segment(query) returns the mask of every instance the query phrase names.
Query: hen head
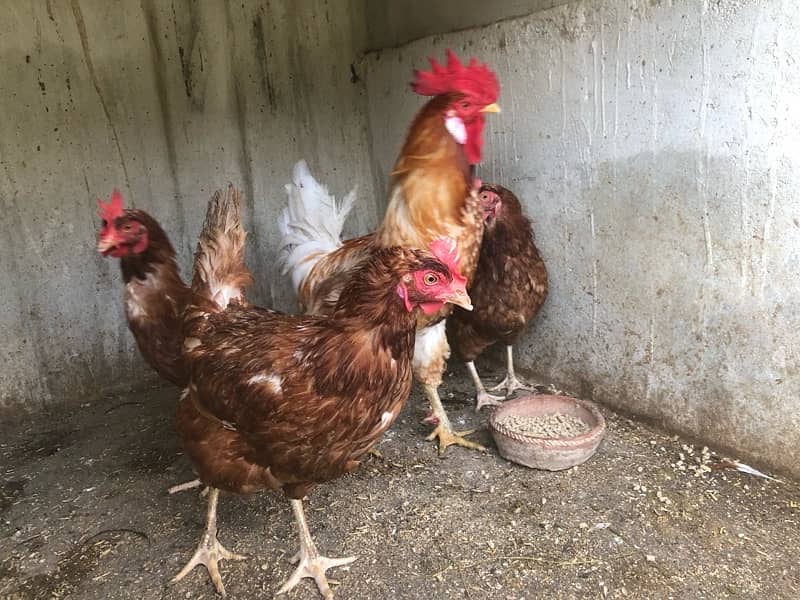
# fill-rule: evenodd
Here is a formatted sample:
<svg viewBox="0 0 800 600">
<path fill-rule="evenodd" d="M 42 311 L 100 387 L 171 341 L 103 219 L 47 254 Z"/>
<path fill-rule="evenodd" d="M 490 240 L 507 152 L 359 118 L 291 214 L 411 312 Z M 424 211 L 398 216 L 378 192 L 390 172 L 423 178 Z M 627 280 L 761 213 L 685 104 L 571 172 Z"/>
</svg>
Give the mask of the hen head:
<svg viewBox="0 0 800 600">
<path fill-rule="evenodd" d="M 430 246 L 431 256 L 421 255 L 416 263 L 403 274 L 397 286 L 397 293 L 403 299 L 406 310 L 410 312 L 417 306 L 426 314 L 436 313 L 448 302 L 472 311 L 471 301 L 466 291 L 466 279 L 461 274 L 458 268 L 458 257 L 454 244 L 451 240 L 441 239 L 433 242 Z"/>
<path fill-rule="evenodd" d="M 98 236 L 97 249 L 104 256 L 112 256 L 118 258 L 135 254 L 139 254 L 147 248 L 149 240 L 147 227 L 132 214 L 124 210 L 122 197 L 119 191 L 115 189 L 108 204 L 98 199 L 98 215 L 102 220 L 102 227 Z"/>
<path fill-rule="evenodd" d="M 521 206 L 519 201 L 513 193 L 499 185 L 491 185 L 487 184 L 481 186 L 478 191 L 478 196 L 480 204 L 484 217 L 485 224 L 489 226 L 493 225 L 496 221 L 504 216 L 512 217 L 521 214 Z"/>
<path fill-rule="evenodd" d="M 497 217 L 502 207 L 502 201 L 501 196 L 488 186 L 481 186 L 478 196 L 480 204 L 484 217 L 485 222 L 488 224 L 494 221 Z"/>
<path fill-rule="evenodd" d="M 433 58 L 429 58 L 431 65 L 431 71 L 416 70 L 412 88 L 418 94 L 428 96 L 449 95 L 451 99 L 444 111 L 445 126 L 457 142 L 463 145 L 467 159 L 470 164 L 477 164 L 481 160 L 483 140 L 482 135 L 486 113 L 501 112 L 496 102 L 499 95 L 499 85 L 496 75 L 484 64 L 480 64 L 473 58 L 466 66 L 462 64 L 454 53 L 447 49 L 447 66 L 442 66 Z"/>
</svg>

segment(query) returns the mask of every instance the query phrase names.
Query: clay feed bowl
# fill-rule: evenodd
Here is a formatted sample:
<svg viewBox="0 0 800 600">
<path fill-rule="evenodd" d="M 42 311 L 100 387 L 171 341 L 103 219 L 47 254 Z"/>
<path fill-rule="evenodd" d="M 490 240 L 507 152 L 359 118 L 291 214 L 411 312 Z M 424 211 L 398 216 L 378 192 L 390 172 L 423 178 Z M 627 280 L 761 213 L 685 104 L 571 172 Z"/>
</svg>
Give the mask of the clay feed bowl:
<svg viewBox="0 0 800 600">
<path fill-rule="evenodd" d="M 529 467 L 553 471 L 563 470 L 582 463 L 589 459 L 596 451 L 604 435 L 606 427 L 604 418 L 595 405 L 591 402 L 564 396 L 542 395 L 528 395 L 504 402 L 494 411 L 489 420 L 489 426 L 501 456 L 507 459 Z M 554 414 L 570 415 L 578 418 L 588 426 L 588 431 L 574 437 L 534 437 L 511 430 L 501 422 L 510 416 L 537 417 Z"/>
</svg>

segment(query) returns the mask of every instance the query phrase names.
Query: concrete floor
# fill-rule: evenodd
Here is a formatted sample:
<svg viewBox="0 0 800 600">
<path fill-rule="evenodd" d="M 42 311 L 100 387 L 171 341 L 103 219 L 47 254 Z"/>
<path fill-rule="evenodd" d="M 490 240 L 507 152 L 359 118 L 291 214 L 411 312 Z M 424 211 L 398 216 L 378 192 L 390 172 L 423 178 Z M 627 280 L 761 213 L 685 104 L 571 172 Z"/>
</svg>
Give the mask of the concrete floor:
<svg viewBox="0 0 800 600">
<path fill-rule="evenodd" d="M 704 469 L 717 458 L 605 410 L 610 430 L 597 455 L 582 467 L 558 473 L 539 472 L 510 464 L 498 456 L 485 429 L 475 436 L 491 447 L 487 455 L 453 448 L 441 459 L 424 437 L 422 397 L 415 392 L 401 417 L 379 446 L 382 458 L 370 457 L 357 474 L 314 489 L 307 504 L 311 529 L 322 552 L 332 556 L 360 555 L 350 568 L 331 571 L 337 598 L 508 598 L 800 598 L 800 494 L 796 483 L 762 480 L 733 471 Z M 83 600 L 216 598 L 207 574 L 199 568 L 174 587 L 165 585 L 190 556 L 202 532 L 205 507 L 196 490 L 168 496 L 167 487 L 193 478 L 174 431 L 173 412 L 177 391 L 153 386 L 143 391 L 114 394 L 27 422 L 3 428 L 0 446 L 0 599 L 79 598 Z M 246 562 L 223 562 L 221 570 L 230 598 L 270 597 L 292 571 L 288 560 L 297 547 L 288 503 L 276 494 L 266 493 L 250 497 L 221 496 L 219 540 L 231 550 L 250 555 Z M 485 417 L 472 414 L 468 381 L 459 369 L 445 381 L 450 410 L 459 427 L 485 424 Z M 312 584 L 304 581 L 287 598 L 319 598 Z"/>
</svg>

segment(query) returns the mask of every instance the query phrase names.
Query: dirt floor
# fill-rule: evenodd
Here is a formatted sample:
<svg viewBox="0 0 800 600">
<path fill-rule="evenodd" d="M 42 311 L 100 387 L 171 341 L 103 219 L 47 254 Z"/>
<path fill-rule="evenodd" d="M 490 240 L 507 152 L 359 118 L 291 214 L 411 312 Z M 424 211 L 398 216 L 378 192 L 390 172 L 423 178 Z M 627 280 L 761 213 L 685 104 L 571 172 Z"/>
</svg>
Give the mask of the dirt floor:
<svg viewBox="0 0 800 600">
<path fill-rule="evenodd" d="M 383 458 L 370 457 L 357 474 L 314 489 L 307 504 L 310 526 L 321 551 L 330 556 L 360 556 L 352 566 L 331 571 L 338 599 L 455 598 L 635 598 L 639 599 L 800 598 L 800 488 L 793 482 L 778 483 L 729 470 L 707 470 L 717 457 L 607 411 L 608 433 L 596 456 L 582 466 L 558 473 L 534 471 L 499 458 L 485 426 L 486 415 L 474 416 L 468 379 L 459 371 L 445 381 L 446 404 L 459 427 L 482 427 L 474 437 L 490 447 L 487 454 L 452 447 L 441 459 L 424 436 L 430 427 L 421 422 L 426 406 L 416 391 L 398 421 L 378 447 Z M 204 528 L 205 503 L 194 490 L 168 496 L 167 487 L 194 478 L 174 431 L 173 412 L 177 391 L 153 386 L 144 392 L 111 394 L 62 413 L 2 430 L 0 447 L 0 598 L 159 599 L 216 598 L 206 571 L 200 567 L 174 587 L 166 584 L 191 556 Z M 219 540 L 231 550 L 250 555 L 245 562 L 223 562 L 221 572 L 230 598 L 270 598 L 292 571 L 289 561 L 297 546 L 289 504 L 273 492 L 249 497 L 220 496 Z M 306 579 L 287 598 L 319 598 L 313 583 Z"/>
</svg>

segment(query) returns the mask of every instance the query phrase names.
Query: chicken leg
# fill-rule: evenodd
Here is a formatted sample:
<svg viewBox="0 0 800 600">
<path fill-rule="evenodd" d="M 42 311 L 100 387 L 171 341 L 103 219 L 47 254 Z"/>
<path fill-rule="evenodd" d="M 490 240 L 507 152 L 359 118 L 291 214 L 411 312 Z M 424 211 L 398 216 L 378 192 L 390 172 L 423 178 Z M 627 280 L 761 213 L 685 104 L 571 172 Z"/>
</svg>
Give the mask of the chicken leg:
<svg viewBox="0 0 800 600">
<path fill-rule="evenodd" d="M 496 406 L 502 403 L 503 397 L 495 396 L 488 393 L 479 376 L 473 361 L 470 361 L 465 364 L 473 379 L 477 392 L 475 412 L 480 412 L 481 408 L 485 406 Z"/>
<path fill-rule="evenodd" d="M 485 447 L 475 442 L 465 439 L 465 436 L 474 433 L 475 429 L 458 432 L 453 429 L 448 416 L 442 405 L 437 386 L 428 384 L 421 384 L 429 400 L 432 412 L 432 420 L 438 424 L 433 431 L 426 439 L 429 441 L 438 438 L 439 454 L 443 454 L 449 445 L 456 445 L 476 450 L 485 451 Z"/>
<path fill-rule="evenodd" d="M 352 563 L 358 557 L 336 558 L 329 558 L 320 555 L 314 543 L 307 524 L 303 509 L 302 500 L 292 499 L 291 504 L 300 539 L 300 550 L 291 561 L 299 563 L 294 573 L 278 591 L 277 594 L 283 594 L 294 588 L 305 577 L 314 579 L 320 592 L 326 600 L 333 600 L 333 593 L 328 583 L 325 573 L 328 569 Z"/>
<path fill-rule="evenodd" d="M 218 489 L 209 487 L 208 508 L 206 529 L 194 555 L 179 573 L 171 581 L 174 585 L 190 572 L 199 564 L 203 564 L 207 569 L 217 591 L 222 596 L 227 597 L 218 568 L 218 564 L 222 559 L 237 560 L 243 560 L 247 557 L 230 552 L 221 545 L 217 538 L 216 515 L 219 491 Z"/>
<path fill-rule="evenodd" d="M 535 385 L 522 381 L 516 377 L 513 360 L 513 349 L 511 345 L 507 345 L 507 376 L 498 385 L 489 389 L 489 391 L 497 391 L 504 388 L 506 389 L 506 396 L 507 398 L 515 391 L 519 389 L 533 391 L 535 390 Z"/>
<path fill-rule="evenodd" d="M 459 432 L 453 431 L 450 421 L 441 401 L 438 390 L 450 351 L 445 331 L 445 319 L 438 323 L 419 329 L 416 336 L 412 366 L 415 378 L 420 382 L 429 401 L 432 413 L 430 420 L 438 425 L 426 439 L 431 440 L 438 438 L 439 442 L 439 455 L 443 454 L 448 446 L 455 445 L 478 450 L 486 450 L 483 446 L 464 438 L 475 430 Z"/>
</svg>

